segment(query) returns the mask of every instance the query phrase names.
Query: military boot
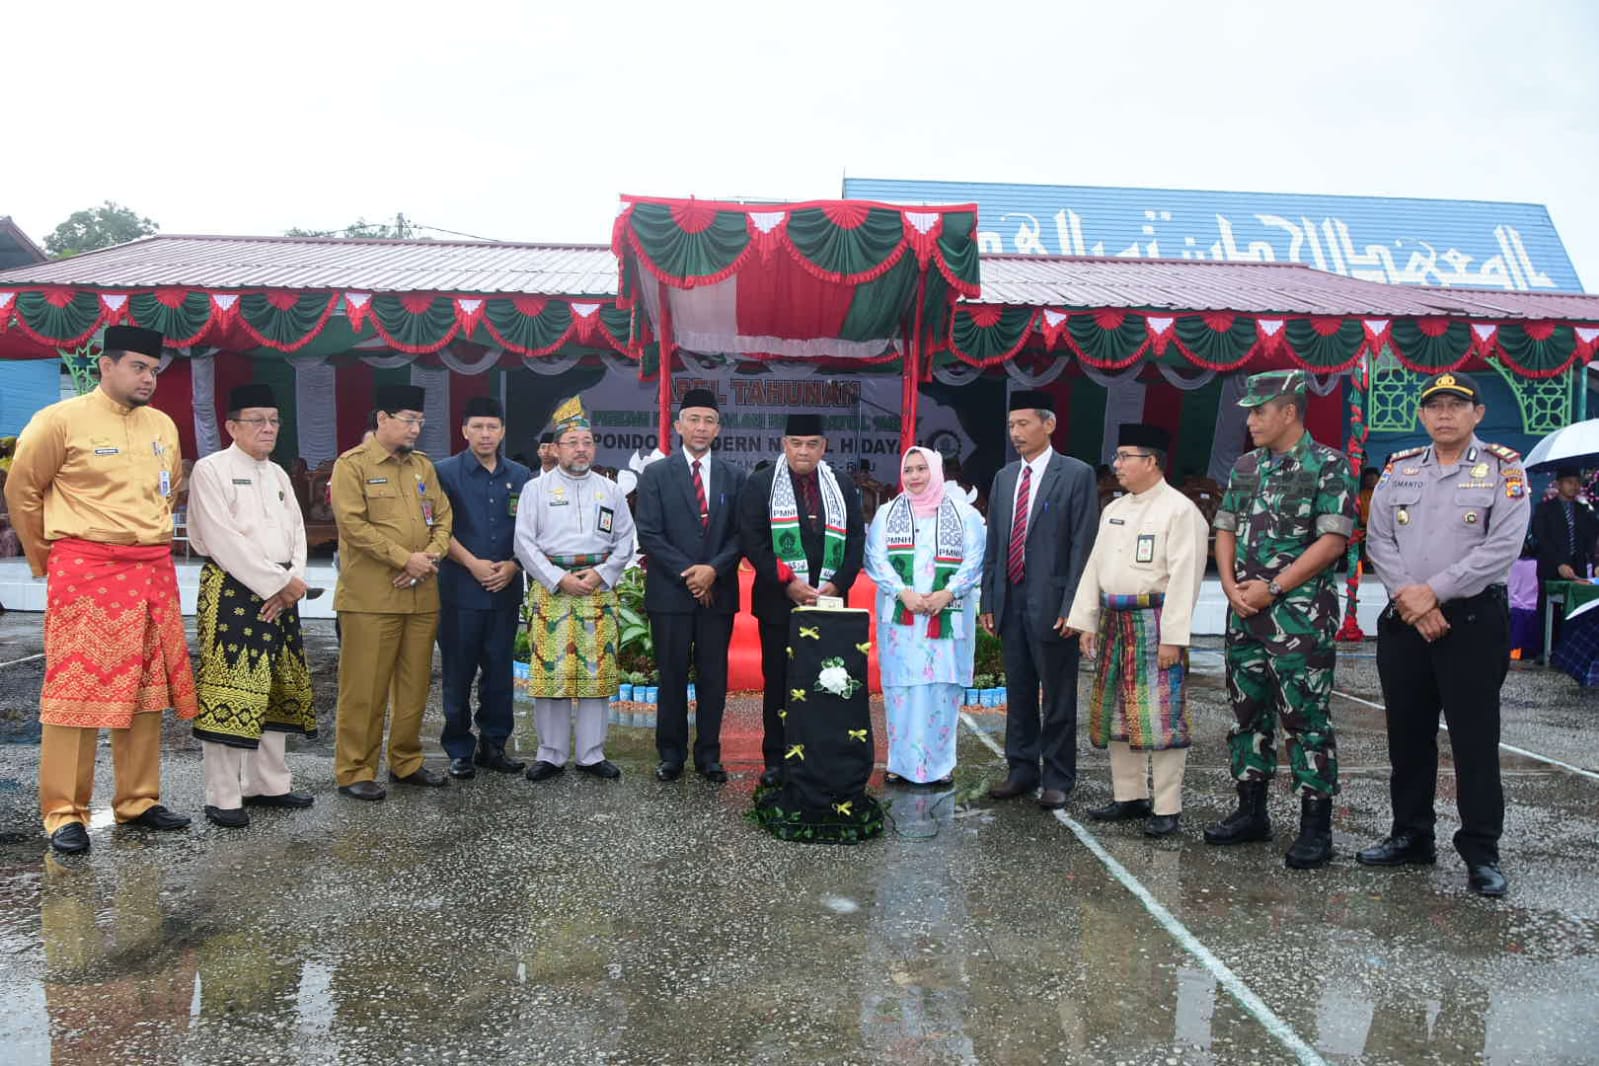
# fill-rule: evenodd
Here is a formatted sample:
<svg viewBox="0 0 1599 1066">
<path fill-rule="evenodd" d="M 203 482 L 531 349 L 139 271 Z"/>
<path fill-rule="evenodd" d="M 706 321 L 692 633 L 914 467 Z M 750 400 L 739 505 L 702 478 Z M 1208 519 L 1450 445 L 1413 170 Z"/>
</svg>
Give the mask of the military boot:
<svg viewBox="0 0 1599 1066">
<path fill-rule="evenodd" d="M 1285 863 L 1291 869 L 1311 869 L 1325 865 L 1331 860 L 1333 853 L 1331 826 L 1331 797 L 1316 797 L 1307 793 L 1302 798 L 1302 811 L 1299 837 L 1285 854 Z"/>
<path fill-rule="evenodd" d="M 1219 823 L 1206 829 L 1203 834 L 1207 844 L 1228 845 L 1271 840 L 1272 832 L 1267 805 L 1268 782 L 1263 780 L 1237 782 L 1238 808 L 1234 813 Z"/>
</svg>

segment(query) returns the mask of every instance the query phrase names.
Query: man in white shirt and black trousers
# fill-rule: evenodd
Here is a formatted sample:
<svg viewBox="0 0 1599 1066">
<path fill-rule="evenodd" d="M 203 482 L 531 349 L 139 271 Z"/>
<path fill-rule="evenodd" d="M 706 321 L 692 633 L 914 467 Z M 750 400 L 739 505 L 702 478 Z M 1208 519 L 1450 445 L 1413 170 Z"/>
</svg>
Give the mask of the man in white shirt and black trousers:
<svg viewBox="0 0 1599 1066">
<path fill-rule="evenodd" d="M 683 443 L 681 454 L 650 463 L 639 478 L 635 509 L 638 541 L 648 560 L 645 599 L 661 681 L 657 717 L 658 780 L 671 781 L 680 777 L 688 756 L 688 679 L 691 664 L 696 674 L 697 709 L 694 766 L 702 777 L 719 784 L 728 779 L 721 761 L 720 734 L 728 683 L 728 657 L 734 618 L 740 607 L 738 568 L 742 553 L 739 546 L 737 502 L 747 474 L 740 468 L 712 456 L 711 447 L 720 430 L 720 413 L 715 393 L 707 389 L 690 389 L 681 400 L 676 427 Z"/>
<path fill-rule="evenodd" d="M 1042 786 L 1037 802 L 1043 809 L 1063 809 L 1076 777 L 1078 638 L 1070 633 L 1067 620 L 1099 523 L 1095 473 L 1085 462 L 1054 452 L 1050 439 L 1056 425 L 1053 397 L 1041 390 L 1023 390 L 1010 396 L 1008 422 L 1010 438 L 1021 458 L 996 474 L 989 498 L 989 531 L 982 582 L 982 625 L 1002 638 L 1008 698 L 1006 737 L 1007 779 L 988 792 L 993 799 L 1014 799 Z"/>
</svg>

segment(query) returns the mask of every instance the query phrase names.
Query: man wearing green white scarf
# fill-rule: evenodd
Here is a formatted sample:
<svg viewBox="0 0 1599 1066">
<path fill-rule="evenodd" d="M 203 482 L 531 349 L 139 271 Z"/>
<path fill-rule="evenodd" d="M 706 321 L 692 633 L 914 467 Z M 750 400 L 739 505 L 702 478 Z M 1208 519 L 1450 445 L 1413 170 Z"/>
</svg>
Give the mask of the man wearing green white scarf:
<svg viewBox="0 0 1599 1066">
<path fill-rule="evenodd" d="M 761 626 L 764 691 L 763 784 L 776 784 L 781 775 L 789 616 L 795 606 L 814 604 L 819 596 L 847 596 L 863 565 L 865 529 L 858 491 L 849 479 L 838 477 L 823 460 L 828 447 L 820 414 L 791 414 L 784 429 L 783 454 L 774 465 L 751 474 L 739 499 L 741 547 L 754 568 L 753 611 Z"/>
</svg>

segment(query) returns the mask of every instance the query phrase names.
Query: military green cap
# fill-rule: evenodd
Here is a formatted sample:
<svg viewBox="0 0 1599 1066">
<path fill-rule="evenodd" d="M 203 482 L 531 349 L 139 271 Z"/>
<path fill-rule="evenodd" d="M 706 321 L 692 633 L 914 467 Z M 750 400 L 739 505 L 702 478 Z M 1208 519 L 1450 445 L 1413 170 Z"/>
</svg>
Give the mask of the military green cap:
<svg viewBox="0 0 1599 1066">
<path fill-rule="evenodd" d="M 1237 402 L 1238 406 L 1250 408 L 1257 407 L 1275 399 L 1304 396 L 1307 386 L 1307 377 L 1304 371 L 1295 369 L 1264 372 L 1250 376 L 1246 383 L 1247 392 Z"/>
</svg>

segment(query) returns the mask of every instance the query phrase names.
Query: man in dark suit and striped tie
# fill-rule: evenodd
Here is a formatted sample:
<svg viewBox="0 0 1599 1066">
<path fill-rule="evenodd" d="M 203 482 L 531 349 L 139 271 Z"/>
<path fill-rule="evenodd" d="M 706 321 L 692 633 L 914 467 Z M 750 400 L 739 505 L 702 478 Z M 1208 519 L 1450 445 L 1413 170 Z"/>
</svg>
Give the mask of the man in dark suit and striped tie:
<svg viewBox="0 0 1599 1066">
<path fill-rule="evenodd" d="M 696 671 L 697 725 L 693 752 L 696 771 L 711 782 L 725 782 L 728 776 L 721 762 L 720 734 L 728 683 L 728 657 L 734 618 L 741 605 L 737 569 L 740 559 L 737 503 L 746 472 L 722 459 L 713 460 L 710 449 L 720 430 L 718 400 L 710 389 L 691 389 L 683 395 L 676 426 L 683 444 L 681 455 L 656 461 L 644 469 L 637 489 L 636 522 L 640 546 L 647 556 L 645 607 L 649 615 L 661 682 L 657 715 L 658 780 L 671 782 L 681 776 L 688 754 L 688 677 L 691 664 Z"/>
<path fill-rule="evenodd" d="M 1011 395 L 1008 420 L 1010 439 L 1021 457 L 997 473 L 989 497 L 989 531 L 982 584 L 982 625 L 1003 639 L 1008 701 L 1006 736 L 1007 779 L 989 791 L 992 799 L 1010 799 L 1042 787 L 1038 801 L 1045 810 L 1063 808 L 1076 776 L 1078 642 L 1065 623 L 1098 528 L 1098 501 L 1094 473 L 1086 463 L 1054 452 L 1050 437 L 1056 425 L 1053 398 L 1045 391 L 1028 390 Z"/>
</svg>

